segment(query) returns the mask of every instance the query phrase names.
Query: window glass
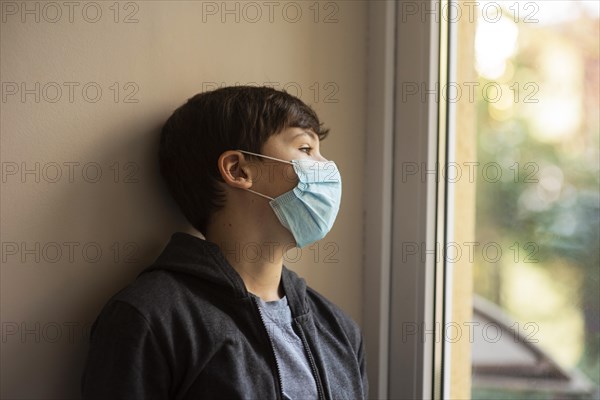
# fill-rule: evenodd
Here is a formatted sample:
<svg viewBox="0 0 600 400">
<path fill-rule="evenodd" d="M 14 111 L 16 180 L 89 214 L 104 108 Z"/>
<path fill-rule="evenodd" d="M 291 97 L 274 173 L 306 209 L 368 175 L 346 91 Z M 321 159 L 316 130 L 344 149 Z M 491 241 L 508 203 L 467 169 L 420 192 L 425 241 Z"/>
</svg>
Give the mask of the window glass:
<svg viewBox="0 0 600 400">
<path fill-rule="evenodd" d="M 501 2 L 477 2 L 477 24 L 475 40 L 475 67 L 478 78 L 475 100 L 477 112 L 477 162 L 470 165 L 476 178 L 476 231 L 474 248 L 474 331 L 472 347 L 472 395 L 474 399 L 582 399 L 597 398 L 600 379 L 600 309 L 599 274 L 600 266 L 599 129 L 600 92 L 599 83 L 599 6 L 597 1 L 505 1 Z"/>
</svg>

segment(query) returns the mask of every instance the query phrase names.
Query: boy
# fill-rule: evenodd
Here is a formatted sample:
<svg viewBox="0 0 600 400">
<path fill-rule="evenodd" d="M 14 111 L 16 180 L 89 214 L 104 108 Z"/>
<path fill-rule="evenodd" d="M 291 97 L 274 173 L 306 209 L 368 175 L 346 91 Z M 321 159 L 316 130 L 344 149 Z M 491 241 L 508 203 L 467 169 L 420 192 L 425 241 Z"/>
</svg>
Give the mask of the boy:
<svg viewBox="0 0 600 400">
<path fill-rule="evenodd" d="M 88 359 L 82 379 L 82 391 L 84 399 L 353 399 L 366 398 L 368 389 L 363 341 L 358 327 L 347 315 L 317 292 L 306 286 L 305 281 L 283 266 L 283 256 L 292 246 L 303 247 L 323 238 L 333 224 L 341 201 L 341 180 L 336 165 L 322 157 L 319 150 L 319 141 L 327 135 L 313 110 L 296 97 L 271 88 L 237 86 L 197 94 L 176 110 L 162 129 L 159 156 L 160 169 L 171 193 L 190 222 L 205 238 L 177 231 L 154 263 L 139 274 L 136 280 L 109 300 L 92 326 Z"/>
</svg>

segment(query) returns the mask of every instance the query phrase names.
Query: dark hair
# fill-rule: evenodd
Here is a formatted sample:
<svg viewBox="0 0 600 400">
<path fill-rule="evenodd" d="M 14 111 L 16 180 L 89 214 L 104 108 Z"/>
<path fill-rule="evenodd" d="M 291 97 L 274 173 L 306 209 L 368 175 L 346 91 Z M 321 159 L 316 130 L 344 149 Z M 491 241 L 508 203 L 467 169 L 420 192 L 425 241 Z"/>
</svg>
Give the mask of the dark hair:
<svg viewBox="0 0 600 400">
<path fill-rule="evenodd" d="M 197 94 L 174 111 L 163 127 L 160 138 L 159 157 L 160 172 L 171 194 L 190 223 L 204 235 L 212 214 L 224 205 L 224 193 L 219 186 L 219 182 L 223 182 L 217 166 L 218 158 L 224 151 L 239 149 L 260 153 L 263 145 L 271 136 L 291 127 L 310 129 L 318 135 L 321 140 L 327 136 L 328 129 L 323 129 L 315 112 L 298 98 L 287 93 L 268 87 L 242 86 L 233 86 Z"/>
</svg>

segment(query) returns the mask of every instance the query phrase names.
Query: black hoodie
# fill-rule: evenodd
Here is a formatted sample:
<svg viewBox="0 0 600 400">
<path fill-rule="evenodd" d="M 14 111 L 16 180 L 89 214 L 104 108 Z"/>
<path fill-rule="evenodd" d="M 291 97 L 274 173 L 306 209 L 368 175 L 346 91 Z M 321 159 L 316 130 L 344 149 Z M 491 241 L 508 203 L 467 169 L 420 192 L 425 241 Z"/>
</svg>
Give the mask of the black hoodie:
<svg viewBox="0 0 600 400">
<path fill-rule="evenodd" d="M 92 326 L 89 352 L 82 378 L 82 399 L 116 400 L 171 399 L 282 399 L 281 388 L 275 356 L 266 330 L 261 320 L 256 302 L 248 292 L 239 274 L 230 266 L 217 245 L 183 232 L 176 232 L 155 262 L 140 273 L 135 281 L 114 295 L 106 304 Z M 284 266 L 282 273 L 282 282 L 292 315 L 294 329 L 302 340 L 317 383 L 320 399 L 367 399 L 368 384 L 366 376 L 364 347 L 361 333 L 355 322 L 335 305 L 306 285 L 305 281 Z"/>
</svg>

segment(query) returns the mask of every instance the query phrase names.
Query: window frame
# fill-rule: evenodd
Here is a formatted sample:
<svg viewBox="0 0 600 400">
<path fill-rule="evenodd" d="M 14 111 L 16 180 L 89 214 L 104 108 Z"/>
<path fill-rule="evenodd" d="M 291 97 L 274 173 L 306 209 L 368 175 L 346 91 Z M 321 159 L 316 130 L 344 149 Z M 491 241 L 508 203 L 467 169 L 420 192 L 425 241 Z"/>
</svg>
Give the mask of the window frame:
<svg viewBox="0 0 600 400">
<path fill-rule="evenodd" d="M 448 370 L 443 367 L 450 362 L 450 346 L 445 346 L 442 327 L 449 318 L 451 302 L 444 244 L 452 230 L 448 218 L 450 189 L 436 167 L 446 163 L 451 157 L 453 132 L 454 108 L 440 93 L 454 72 L 455 58 L 450 54 L 456 39 L 454 29 L 442 15 L 441 9 L 453 10 L 445 0 L 419 0 L 411 2 L 422 13 L 411 18 L 403 13 L 404 3 L 392 1 L 369 2 L 368 94 L 365 190 L 364 331 L 367 348 L 370 398 L 448 398 L 450 392 Z M 404 90 L 408 84 L 419 87 L 417 95 L 408 98 Z M 419 250 L 415 257 L 406 257 L 408 247 Z M 417 175 L 406 176 L 409 168 L 417 170 Z"/>
</svg>

